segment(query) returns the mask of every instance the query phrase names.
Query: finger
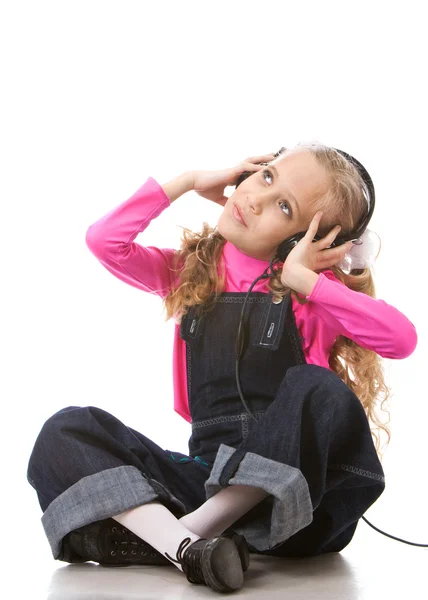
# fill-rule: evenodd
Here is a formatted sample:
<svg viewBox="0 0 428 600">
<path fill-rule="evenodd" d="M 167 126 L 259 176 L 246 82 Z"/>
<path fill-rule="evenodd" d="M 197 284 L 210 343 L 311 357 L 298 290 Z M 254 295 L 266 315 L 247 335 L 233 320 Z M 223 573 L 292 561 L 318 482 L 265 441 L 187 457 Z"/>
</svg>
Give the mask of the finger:
<svg viewBox="0 0 428 600">
<path fill-rule="evenodd" d="M 349 251 L 352 246 L 352 242 L 348 242 L 333 248 L 328 248 L 324 250 L 320 251 L 322 256 L 335 255 L 344 255 Z"/>
<path fill-rule="evenodd" d="M 325 249 L 321 251 L 318 255 L 318 259 L 322 264 L 327 263 L 334 264 L 344 258 L 344 257 L 349 251 L 352 246 L 352 242 L 349 242 L 338 247 L 329 249 Z"/>
<path fill-rule="evenodd" d="M 262 156 L 251 157 L 247 158 L 244 162 L 258 163 L 263 162 L 268 162 L 274 159 L 275 157 L 274 153 L 268 153 L 270 154 L 260 155 Z"/>
<path fill-rule="evenodd" d="M 342 228 L 338 225 L 333 228 L 330 232 L 317 242 L 318 247 L 321 248 L 328 248 L 334 241 L 341 229 Z"/>
<path fill-rule="evenodd" d="M 311 240 L 312 241 L 317 233 L 318 229 L 323 213 L 322 211 L 318 211 L 314 216 L 303 239 Z"/>
<path fill-rule="evenodd" d="M 264 165 L 256 164 L 255 164 L 251 162 L 244 162 L 243 164 L 245 165 L 246 169 L 250 171 L 252 170 L 257 171 L 262 169 L 266 167 Z"/>
</svg>

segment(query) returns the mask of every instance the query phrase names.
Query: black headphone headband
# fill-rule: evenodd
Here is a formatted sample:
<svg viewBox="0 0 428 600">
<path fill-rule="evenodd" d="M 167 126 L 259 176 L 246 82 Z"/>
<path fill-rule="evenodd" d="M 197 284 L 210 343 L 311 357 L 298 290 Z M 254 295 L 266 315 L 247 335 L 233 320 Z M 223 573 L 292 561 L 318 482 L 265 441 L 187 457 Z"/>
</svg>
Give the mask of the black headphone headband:
<svg viewBox="0 0 428 600">
<path fill-rule="evenodd" d="M 339 149 L 332 148 L 341 154 L 355 166 L 364 182 L 363 193 L 368 203 L 368 210 L 366 214 L 349 234 L 345 235 L 337 236 L 330 247 L 337 247 L 351 240 L 357 240 L 365 231 L 372 216 L 375 205 L 375 192 L 373 182 L 368 172 L 362 164 L 351 155 Z M 277 250 L 277 257 L 282 262 L 284 262 L 289 253 L 294 247 L 304 236 L 307 232 L 299 232 L 283 241 L 279 246 Z M 236 184 L 235 189 L 248 177 L 254 173 L 251 172 L 243 172 L 240 176 Z M 287 149 L 283 147 L 273 155 L 277 157 Z M 316 235 L 314 241 L 321 239 L 321 236 Z M 267 166 L 270 163 L 259 163 Z"/>
<path fill-rule="evenodd" d="M 355 166 L 363 180 L 365 185 L 362 190 L 368 204 L 368 213 L 362 218 L 360 222 L 349 235 L 343 238 L 343 243 L 350 240 L 356 240 L 364 233 L 372 216 L 375 204 L 375 191 L 373 182 L 368 172 L 360 162 L 351 155 L 341 150 L 333 148 L 344 156 Z"/>
</svg>

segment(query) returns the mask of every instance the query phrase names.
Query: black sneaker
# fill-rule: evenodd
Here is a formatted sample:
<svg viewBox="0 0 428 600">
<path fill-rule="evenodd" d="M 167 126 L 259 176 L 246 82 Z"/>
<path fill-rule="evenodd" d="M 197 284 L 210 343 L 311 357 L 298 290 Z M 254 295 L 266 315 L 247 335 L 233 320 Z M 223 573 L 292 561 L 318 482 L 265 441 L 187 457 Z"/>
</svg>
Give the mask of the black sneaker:
<svg viewBox="0 0 428 600">
<path fill-rule="evenodd" d="M 97 521 L 81 527 L 67 534 L 65 542 L 68 546 L 68 553 L 73 555 L 73 562 L 91 561 L 98 562 L 103 566 L 124 567 L 134 565 L 149 565 L 172 566 L 171 562 L 150 545 L 128 529 L 113 519 L 109 518 L 104 520 Z M 241 561 L 242 568 L 244 572 L 248 570 L 250 559 L 249 550 L 245 538 L 228 529 L 221 537 L 226 537 L 233 540 L 238 550 Z M 78 561 L 77 556 L 83 559 Z"/>
<path fill-rule="evenodd" d="M 202 538 L 191 544 L 191 538 L 187 537 L 180 543 L 175 559 L 165 554 L 171 561 L 180 564 L 189 582 L 196 584 L 204 584 L 219 592 L 233 592 L 243 587 L 243 571 L 238 550 L 232 539 L 227 537 L 215 537 L 208 540 Z"/>
<path fill-rule="evenodd" d="M 220 536 L 223 537 L 231 538 L 234 542 L 238 550 L 240 558 L 243 571 L 245 572 L 248 570 L 250 561 L 250 555 L 249 548 L 245 539 L 243 536 L 232 531 L 226 531 Z"/>
<path fill-rule="evenodd" d="M 134 565 L 165 565 L 172 566 L 170 561 L 150 545 L 114 519 L 109 518 L 88 524 L 69 533 L 67 537 L 67 542 L 71 550 L 85 560 L 97 562 L 102 566 L 123 567 Z"/>
</svg>

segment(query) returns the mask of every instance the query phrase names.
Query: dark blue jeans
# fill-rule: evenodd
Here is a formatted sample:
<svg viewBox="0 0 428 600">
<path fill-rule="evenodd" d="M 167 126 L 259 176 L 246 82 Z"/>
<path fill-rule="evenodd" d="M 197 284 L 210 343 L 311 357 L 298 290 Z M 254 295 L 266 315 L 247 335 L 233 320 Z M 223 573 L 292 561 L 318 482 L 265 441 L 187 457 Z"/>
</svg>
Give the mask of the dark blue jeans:
<svg viewBox="0 0 428 600">
<path fill-rule="evenodd" d="M 160 501 L 178 517 L 194 510 L 226 485 L 252 485 L 263 488 L 269 496 L 233 525 L 234 530 L 245 536 L 253 552 L 283 556 L 306 556 L 341 550 L 351 540 L 359 519 L 384 490 L 384 474 L 375 450 L 365 412 L 359 400 L 337 375 L 320 367 L 306 364 L 289 368 L 274 400 L 257 423 L 247 419 L 245 438 L 234 448 L 228 438 L 228 423 L 208 423 L 204 435 L 210 436 L 214 428 L 221 441 L 213 464 L 201 459 L 162 449 L 144 435 L 125 425 L 113 416 L 100 408 L 71 406 L 60 410 L 46 421 L 35 443 L 28 465 L 28 481 L 35 488 L 43 513 L 42 522 L 55 559 L 68 560 L 62 541 L 68 532 L 88 523 L 109 517 L 154 500 Z M 243 412 L 241 416 L 242 423 L 248 416 Z"/>
</svg>

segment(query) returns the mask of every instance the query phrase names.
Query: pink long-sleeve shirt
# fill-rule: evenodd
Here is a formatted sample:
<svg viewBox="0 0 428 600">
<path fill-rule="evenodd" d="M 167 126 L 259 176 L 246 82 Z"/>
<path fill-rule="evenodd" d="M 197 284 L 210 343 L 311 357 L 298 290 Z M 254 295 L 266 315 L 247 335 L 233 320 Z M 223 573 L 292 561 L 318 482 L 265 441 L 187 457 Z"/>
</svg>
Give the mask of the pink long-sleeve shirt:
<svg viewBox="0 0 428 600">
<path fill-rule="evenodd" d="M 307 363 L 314 364 L 329 368 L 328 360 L 333 344 L 339 335 L 346 336 L 365 348 L 372 350 L 386 358 L 405 358 L 413 352 L 417 343 L 417 334 L 414 326 L 403 313 L 384 301 L 349 289 L 337 279 L 331 269 L 321 272 L 312 291 L 306 298 L 309 302 L 302 304 L 292 297 L 292 306 Z M 145 183 L 127 200 L 120 204 L 88 228 L 86 236 L 87 246 L 105 268 L 122 281 L 137 288 L 164 298 L 168 293 L 177 275 L 172 270 L 175 249 L 168 248 L 144 247 L 133 240 L 148 227 L 149 223 L 170 206 L 170 200 L 158 182 L 150 176 Z M 268 266 L 269 262 L 252 258 L 244 254 L 229 242 L 225 243 L 221 260 L 226 271 L 225 292 L 247 292 L 252 283 Z M 186 342 L 179 336 L 180 326 L 176 322 L 174 334 L 173 358 L 174 410 L 191 423 L 188 401 L 186 359 Z M 267 292 L 266 281 L 261 279 L 253 288 L 254 292 Z"/>
</svg>

